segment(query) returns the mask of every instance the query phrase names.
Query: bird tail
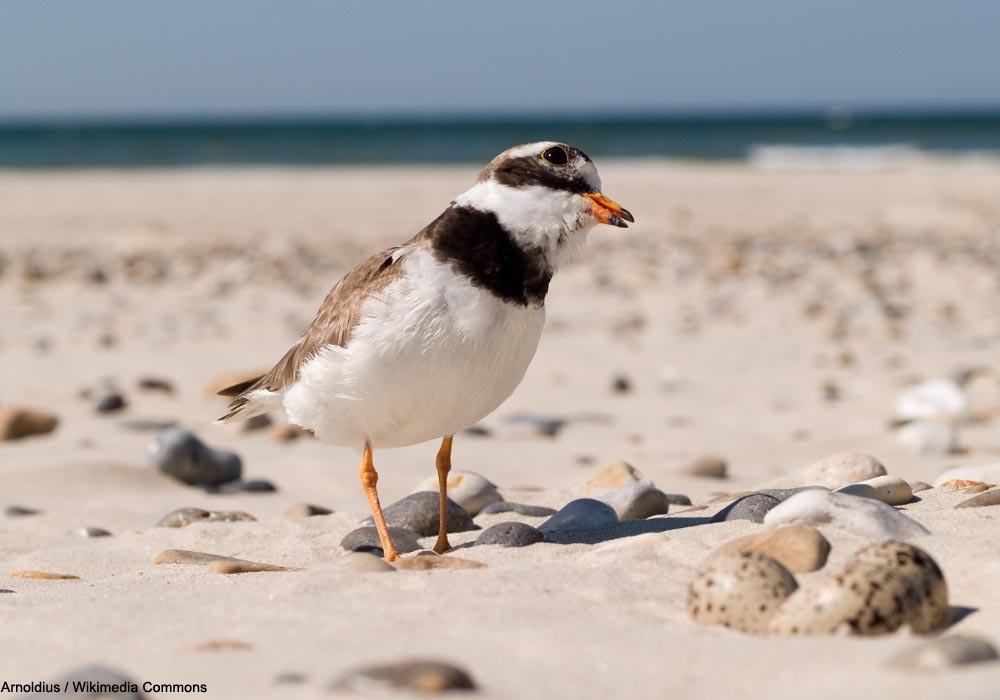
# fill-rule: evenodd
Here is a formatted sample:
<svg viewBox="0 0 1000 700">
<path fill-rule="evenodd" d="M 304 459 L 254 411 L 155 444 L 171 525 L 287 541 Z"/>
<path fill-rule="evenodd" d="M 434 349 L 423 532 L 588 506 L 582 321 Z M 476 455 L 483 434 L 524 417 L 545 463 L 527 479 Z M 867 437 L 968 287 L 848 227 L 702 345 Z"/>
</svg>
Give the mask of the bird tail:
<svg viewBox="0 0 1000 700">
<path fill-rule="evenodd" d="M 220 424 L 241 421 L 280 407 L 280 393 L 269 390 L 260 386 L 263 376 L 230 386 L 219 391 L 217 395 L 234 397 L 228 407 L 227 412 L 215 421 Z"/>
</svg>

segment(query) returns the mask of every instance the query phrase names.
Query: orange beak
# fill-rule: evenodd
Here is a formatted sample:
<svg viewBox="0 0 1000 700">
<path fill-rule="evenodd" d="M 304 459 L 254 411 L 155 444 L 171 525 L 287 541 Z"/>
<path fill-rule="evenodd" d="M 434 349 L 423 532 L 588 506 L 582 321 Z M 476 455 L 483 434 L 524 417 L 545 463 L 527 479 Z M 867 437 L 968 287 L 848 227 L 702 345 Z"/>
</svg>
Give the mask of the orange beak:
<svg viewBox="0 0 1000 700">
<path fill-rule="evenodd" d="M 634 217 L 630 212 L 614 201 L 601 193 L 586 193 L 582 195 L 592 201 L 592 211 L 598 222 L 623 228 L 627 228 L 627 222 L 634 222 Z"/>
</svg>

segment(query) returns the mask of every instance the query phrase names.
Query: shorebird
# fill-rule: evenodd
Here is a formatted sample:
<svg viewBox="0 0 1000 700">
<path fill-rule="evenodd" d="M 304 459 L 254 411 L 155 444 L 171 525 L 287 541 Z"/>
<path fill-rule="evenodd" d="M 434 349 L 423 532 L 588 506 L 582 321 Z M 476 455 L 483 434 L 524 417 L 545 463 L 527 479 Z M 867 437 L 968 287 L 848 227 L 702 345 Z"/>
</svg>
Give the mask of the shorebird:
<svg viewBox="0 0 1000 700">
<path fill-rule="evenodd" d="M 592 160 L 580 150 L 558 142 L 539 142 L 512 147 L 492 160 L 471 188 L 454 199 L 443 213 L 407 242 L 371 256 L 343 277 L 329 292 L 308 329 L 267 374 L 220 391 L 221 395 L 234 397 L 220 423 L 239 420 L 272 410 L 283 410 L 290 422 L 309 430 L 326 443 L 359 447 L 362 451 L 360 478 L 387 561 L 398 559 L 379 502 L 372 450 L 442 439 L 436 460 L 440 497 L 439 533 L 434 549 L 439 554 L 450 548 L 447 535 L 447 477 L 450 470 L 453 436 L 494 411 L 518 387 L 537 348 L 544 322 L 546 296 L 553 273 L 582 251 L 588 233 L 598 222 L 624 228 L 634 219 L 631 213 L 601 193 L 600 179 Z"/>
</svg>

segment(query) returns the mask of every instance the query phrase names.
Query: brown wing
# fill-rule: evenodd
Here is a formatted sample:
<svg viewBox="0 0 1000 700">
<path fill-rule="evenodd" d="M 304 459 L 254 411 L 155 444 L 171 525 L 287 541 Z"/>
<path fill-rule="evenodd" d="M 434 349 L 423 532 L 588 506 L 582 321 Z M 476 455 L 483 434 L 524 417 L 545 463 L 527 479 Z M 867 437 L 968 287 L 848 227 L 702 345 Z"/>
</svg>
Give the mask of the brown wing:
<svg viewBox="0 0 1000 700">
<path fill-rule="evenodd" d="M 235 385 L 222 390 L 219 395 L 236 396 L 229 406 L 230 411 L 221 421 L 236 416 L 248 402 L 247 394 L 258 389 L 277 391 L 290 387 L 298 378 L 301 366 L 323 348 L 330 345 L 346 347 L 352 331 L 360 320 L 360 311 L 365 300 L 380 292 L 401 274 L 400 260 L 405 256 L 408 245 L 391 248 L 367 259 L 342 278 L 329 292 L 311 324 L 298 340 L 268 373 L 257 379 Z"/>
</svg>

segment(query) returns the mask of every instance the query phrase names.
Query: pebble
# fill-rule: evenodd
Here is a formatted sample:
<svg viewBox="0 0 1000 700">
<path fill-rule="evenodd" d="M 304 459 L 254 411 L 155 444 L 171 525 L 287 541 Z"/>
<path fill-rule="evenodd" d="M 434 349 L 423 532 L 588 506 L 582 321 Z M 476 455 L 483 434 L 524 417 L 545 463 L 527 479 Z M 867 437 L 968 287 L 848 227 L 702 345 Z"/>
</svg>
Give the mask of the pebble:
<svg viewBox="0 0 1000 700">
<path fill-rule="evenodd" d="M 384 515 L 387 525 L 411 530 L 422 536 L 438 535 L 439 523 L 439 494 L 436 490 L 414 493 L 384 508 Z M 479 529 L 470 516 L 463 508 L 449 498 L 447 513 L 448 533 L 456 533 Z M 370 517 L 364 520 L 364 524 L 372 524 L 374 520 Z"/>
<path fill-rule="evenodd" d="M 422 571 L 434 569 L 465 570 L 470 569 L 479 569 L 488 567 L 485 563 L 453 556 L 441 556 L 432 554 L 427 556 L 417 555 L 398 559 L 395 563 L 395 568 L 403 570 Z"/>
<path fill-rule="evenodd" d="M 194 565 L 199 565 L 204 566 L 214 562 L 239 562 L 243 560 L 226 556 L 187 550 L 169 549 L 158 554 L 153 561 L 154 565 L 171 564 Z"/>
<path fill-rule="evenodd" d="M 764 486 L 768 488 L 791 488 L 807 486 L 822 486 L 829 489 L 836 489 L 854 483 L 885 475 L 887 473 L 884 466 L 875 458 L 865 453 L 855 452 L 847 452 L 831 455 L 792 473 L 771 481 Z"/>
<path fill-rule="evenodd" d="M 385 572 L 396 572 L 396 568 L 384 561 L 384 559 L 369 552 L 350 551 L 336 559 L 338 566 L 343 568 L 358 572 L 372 573 Z"/>
<path fill-rule="evenodd" d="M 15 593 L 15 591 L 11 589 L 0 589 L 0 594 L 11 594 Z"/>
<path fill-rule="evenodd" d="M 712 455 L 702 455 L 696 457 L 676 470 L 679 473 L 694 476 L 718 479 L 723 479 L 727 477 L 728 473 L 728 465 L 726 460 L 720 457 Z"/>
<path fill-rule="evenodd" d="M 882 566 L 892 569 L 904 577 L 922 594 L 922 618 L 912 620 L 910 624 L 914 632 L 922 634 L 938 629 L 947 623 L 950 618 L 950 611 L 948 597 L 948 587 L 941 569 L 928 553 L 914 546 L 901 542 L 888 542 L 867 546 L 855 554 L 852 561 Z"/>
<path fill-rule="evenodd" d="M 612 392 L 618 394 L 624 394 L 629 393 L 632 389 L 632 384 L 626 375 L 616 375 L 612 382 Z"/>
<path fill-rule="evenodd" d="M 105 529 L 93 527 L 83 527 L 74 531 L 77 535 L 90 538 L 105 537 L 111 536 L 111 533 Z"/>
<path fill-rule="evenodd" d="M 172 426 L 159 432 L 148 448 L 148 455 L 153 464 L 163 472 L 189 485 L 216 485 L 239 480 L 242 473 L 242 464 L 239 456 L 232 452 L 212 449 L 203 443 L 191 432 L 179 426 Z"/>
<path fill-rule="evenodd" d="M 17 505 L 13 505 L 5 508 L 5 515 L 11 517 L 23 517 L 27 516 L 40 515 L 42 511 L 28 507 Z"/>
<path fill-rule="evenodd" d="M 172 382 L 165 378 L 149 376 L 139 378 L 137 382 L 137 386 L 140 390 L 154 392 L 159 392 L 171 395 L 175 393 L 175 389 Z"/>
<path fill-rule="evenodd" d="M 910 482 L 911 492 L 915 494 L 922 491 L 928 490 L 934 487 L 929 484 L 922 481 L 913 481 L 915 482 Z"/>
<path fill-rule="evenodd" d="M 571 501 L 537 528 L 551 540 L 558 541 L 560 536 L 583 530 L 594 530 L 618 523 L 618 518 L 614 509 L 606 503 L 592 499 L 584 498 Z"/>
<path fill-rule="evenodd" d="M 76 575 L 59 573 L 45 572 L 34 570 L 20 570 L 7 574 L 11 577 L 31 579 L 67 580 L 76 580 L 80 578 Z"/>
<path fill-rule="evenodd" d="M 670 502 L 669 497 L 665 493 L 658 489 L 649 481 L 637 481 L 625 485 L 600 497 L 600 500 L 609 505 L 614 509 L 620 521 L 631 520 L 641 520 L 652 516 L 665 514 L 669 511 Z"/>
<path fill-rule="evenodd" d="M 555 438 L 566 424 L 566 420 L 559 418 L 533 414 L 520 414 L 506 417 L 503 422 L 515 429 L 506 431 L 509 437 L 517 437 L 519 432 L 516 428 L 522 428 L 526 429 L 528 436 L 540 436 L 548 438 Z"/>
<path fill-rule="evenodd" d="M 0 407 L 0 440 L 15 440 L 30 436 L 47 434 L 53 432 L 57 426 L 59 421 L 58 417 L 53 414 L 16 406 Z"/>
<path fill-rule="evenodd" d="M 267 572 L 283 572 L 300 571 L 303 569 L 285 567 L 271 564 L 249 561 L 236 560 L 238 561 L 215 561 L 208 563 L 208 569 L 214 573 L 225 574 L 234 574 Z"/>
<path fill-rule="evenodd" d="M 955 480 L 965 480 L 982 482 L 987 483 L 1000 483 L 1000 463 L 993 463 L 985 465 L 959 467 L 947 470 L 935 479 L 933 483 L 934 487 L 939 487 L 944 483 Z"/>
<path fill-rule="evenodd" d="M 865 562 L 853 562 L 844 569 L 811 579 L 784 602 L 770 622 L 770 631 L 777 634 L 831 634 L 846 626 L 852 634 L 869 635 L 891 633 L 903 626 L 921 618 L 923 598 L 919 591 L 901 574 L 890 568 Z"/>
<path fill-rule="evenodd" d="M 553 515 L 557 512 L 555 509 L 547 507 L 522 504 L 506 501 L 499 501 L 490 504 L 480 511 L 480 515 L 513 512 L 519 515 L 531 517 L 547 517 Z"/>
<path fill-rule="evenodd" d="M 128 405 L 122 394 L 115 391 L 108 391 L 100 396 L 94 403 L 94 410 L 99 413 L 110 413 L 122 410 Z"/>
<path fill-rule="evenodd" d="M 890 505 L 904 505 L 913 500 L 913 493 L 909 484 L 904 480 L 896 476 L 886 475 L 838 488 L 836 492 L 878 500 Z"/>
<path fill-rule="evenodd" d="M 793 573 L 807 573 L 821 569 L 826 563 L 831 547 L 829 541 L 815 528 L 798 525 L 788 525 L 772 530 L 739 538 L 727 542 L 715 550 L 716 553 L 722 553 L 744 551 L 755 551 L 772 557 Z"/>
<path fill-rule="evenodd" d="M 668 505 L 685 506 L 692 506 L 692 501 L 687 495 L 679 494 L 666 494 L 667 501 Z"/>
<path fill-rule="evenodd" d="M 770 488 L 758 489 L 753 492 L 756 493 L 767 495 L 777 499 L 778 501 L 783 502 L 792 496 L 804 491 L 811 490 L 817 490 L 828 491 L 827 487 L 817 486 L 801 486 L 803 487 L 786 488 L 782 489 L 778 488 Z"/>
<path fill-rule="evenodd" d="M 347 534 L 340 543 L 341 548 L 349 551 L 378 553 L 382 557 L 382 546 L 378 536 L 377 529 L 373 525 L 358 528 Z M 419 542 L 419 534 L 411 530 L 399 527 L 389 526 L 389 534 L 398 553 L 403 554 L 419 550 L 422 548 Z"/>
<path fill-rule="evenodd" d="M 779 607 L 798 587 L 791 573 L 776 560 L 760 552 L 739 551 L 719 554 L 711 557 L 702 565 L 688 589 L 687 610 L 696 623 L 707 626 L 720 625 L 753 634 L 767 633 L 769 621 Z"/>
<path fill-rule="evenodd" d="M 270 428 L 274 425 L 274 421 L 268 413 L 254 415 L 240 423 L 240 431 L 244 433 L 254 432 Z"/>
<path fill-rule="evenodd" d="M 753 493 L 738 499 L 724 508 L 711 518 L 711 522 L 715 523 L 738 520 L 746 520 L 756 523 L 763 523 L 767 513 L 781 502 L 776 498 L 762 493 Z"/>
<path fill-rule="evenodd" d="M 523 547 L 545 541 L 545 535 L 539 530 L 525 523 L 513 521 L 497 524 L 485 529 L 474 542 L 474 546 L 485 545 L 499 545 L 505 547 Z"/>
<path fill-rule="evenodd" d="M 615 461 L 590 470 L 586 476 L 571 487 L 571 491 L 576 495 L 584 496 L 595 495 L 601 495 L 619 488 L 633 482 L 643 480 L 641 473 L 631 465 L 623 461 Z"/>
<path fill-rule="evenodd" d="M 463 669 L 447 662 L 420 659 L 363 667 L 348 672 L 334 683 L 332 689 L 379 693 L 389 689 L 398 689 L 424 694 L 433 694 L 451 691 L 474 691 L 476 686 L 470 675 Z"/>
<path fill-rule="evenodd" d="M 308 517 L 333 514 L 332 510 L 324 507 L 306 503 L 297 503 L 289 506 L 284 513 L 285 517 Z"/>
<path fill-rule="evenodd" d="M 930 534 L 926 528 L 887 504 L 871 499 L 820 490 L 807 490 L 791 497 L 768 512 L 764 519 L 765 525 L 776 525 L 800 523 L 811 524 L 829 523 L 877 540 L 899 540 L 915 536 Z"/>
<path fill-rule="evenodd" d="M 931 640 L 903 651 L 890 659 L 889 665 L 901 668 L 925 671 L 939 671 L 952 667 L 997 660 L 999 657 L 996 648 L 988 641 L 980 637 L 965 635 L 952 635 Z"/>
<path fill-rule="evenodd" d="M 156 527 L 168 527 L 177 528 L 184 527 L 196 522 L 233 522 L 256 521 L 255 517 L 247 513 L 239 511 L 208 511 L 196 508 L 188 507 L 175 510 L 162 517 Z"/>
<path fill-rule="evenodd" d="M 447 479 L 447 496 L 464 509 L 470 516 L 474 516 L 481 512 L 486 506 L 503 500 L 495 484 L 477 473 L 466 471 L 451 470 Z M 438 478 L 436 474 L 420 482 L 413 492 L 432 491 L 439 494 Z"/>
<path fill-rule="evenodd" d="M 953 454 L 959 451 L 959 431 L 958 424 L 950 420 L 932 419 L 914 421 L 901 426 L 896 431 L 896 441 L 902 446 L 916 454 L 925 455 L 946 455 Z"/>
<path fill-rule="evenodd" d="M 142 687 L 143 682 L 111 668 L 97 664 L 90 664 L 49 681 L 50 685 L 58 687 L 61 692 L 57 696 L 73 700 L 144 700 L 147 696 L 138 689 Z M 118 687 L 119 692 L 93 692 L 89 690 L 91 683 Z M 38 700 L 56 697 L 53 693 L 39 692 L 28 695 L 21 696 L 21 700 Z M 78 683 L 82 686 L 78 692 L 74 683 Z M 133 685 L 137 688 L 135 692 L 128 691 Z"/>
<path fill-rule="evenodd" d="M 980 493 L 965 500 L 964 500 L 953 507 L 957 508 L 983 507 L 1000 505 L 1000 489 L 995 489 Z"/>
<path fill-rule="evenodd" d="M 277 492 L 277 488 L 271 481 L 262 479 L 255 479 L 253 480 L 244 481 L 239 483 L 239 490 L 241 491 L 255 493 L 270 493 Z"/>
</svg>

